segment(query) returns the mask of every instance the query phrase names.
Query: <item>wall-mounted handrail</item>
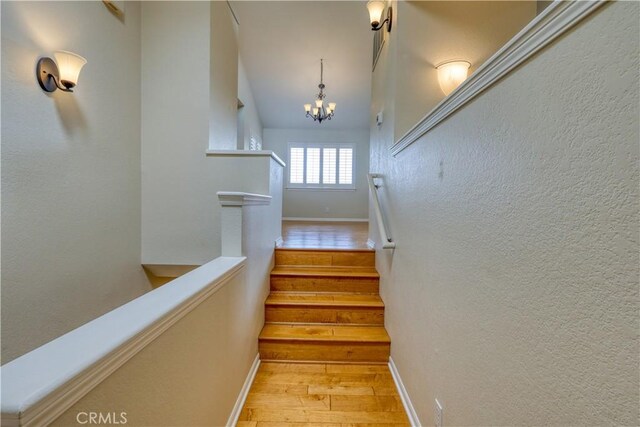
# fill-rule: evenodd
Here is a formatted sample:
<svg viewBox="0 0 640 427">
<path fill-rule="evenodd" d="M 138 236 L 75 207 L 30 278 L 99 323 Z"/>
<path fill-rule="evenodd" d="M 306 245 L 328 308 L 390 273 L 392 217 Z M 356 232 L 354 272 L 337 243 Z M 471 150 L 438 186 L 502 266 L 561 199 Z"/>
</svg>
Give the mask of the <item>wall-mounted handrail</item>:
<svg viewBox="0 0 640 427">
<path fill-rule="evenodd" d="M 384 219 L 379 198 L 377 192 L 379 185 L 375 184 L 374 179 L 377 178 L 382 178 L 382 175 L 374 173 L 368 173 L 368 182 L 370 191 L 374 201 L 374 210 L 379 229 L 379 232 L 382 239 L 382 249 L 392 249 L 396 247 L 395 243 L 392 239 L 387 227 L 387 225 Z"/>
</svg>

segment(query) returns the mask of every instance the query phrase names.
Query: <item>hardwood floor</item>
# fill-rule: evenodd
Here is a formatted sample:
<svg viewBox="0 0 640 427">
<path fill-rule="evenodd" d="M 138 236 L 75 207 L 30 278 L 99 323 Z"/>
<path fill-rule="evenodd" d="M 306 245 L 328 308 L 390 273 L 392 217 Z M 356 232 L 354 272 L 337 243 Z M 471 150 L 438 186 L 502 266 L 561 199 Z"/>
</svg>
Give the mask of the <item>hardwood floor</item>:
<svg viewBox="0 0 640 427">
<path fill-rule="evenodd" d="M 292 221 L 283 221 L 282 226 L 282 235 L 284 242 L 281 247 L 286 248 L 337 249 L 367 249 L 368 231 L 368 223 L 364 222 L 314 222 Z"/>
<path fill-rule="evenodd" d="M 283 245 L 275 249 L 275 265 L 270 276 L 271 292 L 265 303 L 265 324 L 259 336 L 259 351 L 262 362 L 241 413 L 237 426 L 267 427 L 276 426 L 405 426 L 409 423 L 388 367 L 391 340 L 384 327 L 384 304 L 379 295 L 379 275 L 375 268 L 375 252 L 366 247 L 368 229 L 366 223 L 319 223 L 283 222 Z"/>
<path fill-rule="evenodd" d="M 238 427 L 305 426 L 316 425 L 324 427 L 366 425 L 379 426 L 408 426 L 409 422 L 387 365 L 353 365 L 276 363 L 262 362 L 239 418 Z"/>
</svg>

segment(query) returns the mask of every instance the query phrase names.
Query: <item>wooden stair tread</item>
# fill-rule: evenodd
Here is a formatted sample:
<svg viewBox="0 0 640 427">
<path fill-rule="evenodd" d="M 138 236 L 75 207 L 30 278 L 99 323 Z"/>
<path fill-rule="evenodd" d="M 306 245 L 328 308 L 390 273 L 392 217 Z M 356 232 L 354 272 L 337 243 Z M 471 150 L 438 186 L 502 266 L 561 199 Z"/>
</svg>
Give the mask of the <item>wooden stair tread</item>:
<svg viewBox="0 0 640 427">
<path fill-rule="evenodd" d="M 299 276 L 297 277 L 308 276 L 335 277 L 362 277 L 379 278 L 379 274 L 374 267 L 359 267 L 313 266 L 275 266 L 271 272 L 271 276 Z"/>
<path fill-rule="evenodd" d="M 390 343 L 390 338 L 383 326 L 368 326 L 334 325 L 296 324 L 272 324 L 266 323 L 259 336 L 259 340 L 280 341 L 298 341 L 329 342 L 342 343 L 346 342 L 369 343 Z"/>
<path fill-rule="evenodd" d="M 312 306 L 335 307 L 384 307 L 384 304 L 379 295 L 371 294 L 331 293 L 306 293 L 284 292 L 272 292 L 264 303 L 268 306 Z"/>
<path fill-rule="evenodd" d="M 321 248 L 323 247 L 315 248 L 308 248 L 300 247 L 302 248 L 290 247 L 276 247 L 274 251 L 281 252 L 332 252 L 355 253 L 368 253 L 375 252 L 375 249 L 363 248 L 353 249 L 349 248 Z"/>
</svg>

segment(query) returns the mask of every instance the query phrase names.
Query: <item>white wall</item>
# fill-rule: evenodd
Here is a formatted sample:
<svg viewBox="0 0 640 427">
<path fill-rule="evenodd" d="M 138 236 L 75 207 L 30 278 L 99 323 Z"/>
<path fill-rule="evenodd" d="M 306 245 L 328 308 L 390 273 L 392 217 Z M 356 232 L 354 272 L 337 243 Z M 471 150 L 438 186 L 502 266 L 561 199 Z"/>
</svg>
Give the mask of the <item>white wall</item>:
<svg viewBox="0 0 640 427">
<path fill-rule="evenodd" d="M 239 57 L 238 72 L 238 97 L 244 105 L 243 112 L 244 117 L 242 127 L 242 136 L 238 136 L 238 149 L 243 149 L 248 150 L 250 146 L 250 142 L 252 137 L 259 143 L 263 143 L 263 126 L 257 108 L 250 83 L 247 76 L 242 60 Z"/>
<path fill-rule="evenodd" d="M 208 168 L 205 153 L 209 145 L 210 65 L 210 2 L 143 2 L 142 7 L 142 73 L 145 77 L 142 82 L 142 259 L 145 264 L 201 264 L 219 255 L 219 224 L 213 214 L 217 202 L 215 193 L 211 187 L 214 172 Z M 166 84 L 176 80 L 180 76 L 190 76 L 177 84 Z"/>
<path fill-rule="evenodd" d="M 345 130 L 271 129 L 264 129 L 263 138 L 264 138 L 263 149 L 272 150 L 287 163 L 284 173 L 284 183 L 285 187 L 283 213 L 283 217 L 310 218 L 354 218 L 359 219 L 368 217 L 368 197 L 367 174 L 369 170 L 369 132 L 358 130 Z M 302 142 L 355 143 L 356 149 L 356 190 L 339 191 L 286 189 L 288 173 L 288 146 L 289 142 Z"/>
<path fill-rule="evenodd" d="M 220 255 L 219 209 L 216 191 L 239 191 L 268 192 L 268 158 L 263 160 L 264 165 L 255 169 L 250 163 L 261 159 L 245 159 L 239 164 L 231 159 L 207 157 L 206 152 L 211 144 L 217 149 L 235 149 L 237 128 L 235 120 L 237 111 L 238 59 L 235 41 L 235 23 L 226 2 L 145 2 L 142 6 L 142 174 L 142 257 L 144 264 L 202 264 Z M 178 85 L 166 85 L 166 81 L 175 81 L 186 75 L 190 76 Z M 155 73 L 156 69 L 163 69 L 163 73 Z"/>
<path fill-rule="evenodd" d="M 238 49 L 237 36 L 238 26 L 226 1 L 212 1 L 206 6 L 210 11 L 210 52 L 208 56 L 210 60 L 210 90 L 209 123 L 210 127 L 209 142 L 209 149 L 237 149 L 237 110 L 238 88 Z M 176 2 L 179 6 L 182 2 Z"/>
<path fill-rule="evenodd" d="M 396 139 L 400 138 L 420 119 L 438 104 L 445 96 L 440 87 L 438 82 L 436 65 L 449 60 L 462 59 L 471 63 L 469 75 L 481 65 L 536 16 L 536 1 L 401 1 L 395 11 L 401 24 L 393 30 L 398 44 L 395 131 Z"/>
<path fill-rule="evenodd" d="M 392 340 L 391 352 L 423 425 L 433 425 L 434 398 L 444 403 L 444 425 L 639 425 L 638 252 L 639 189 L 638 71 L 639 3 L 617 2 L 605 6 L 443 122 L 393 159 L 387 148 L 393 143 L 393 123 L 387 123 L 379 130 L 371 123 L 371 169 L 386 175 L 382 195 L 389 212 L 389 228 L 397 243 L 396 251 L 377 251 L 377 267 L 381 274 L 381 293 L 386 305 L 386 325 Z M 374 76 L 374 105 L 381 106 L 394 96 L 386 79 L 393 75 L 394 32 Z"/>
<path fill-rule="evenodd" d="M 137 2 L 127 2 L 125 20 L 119 20 L 100 2 L 2 2 L 2 330 L 2 363 L 6 362 L 141 294 L 150 288 L 140 265 L 140 8 Z M 78 87 L 73 94 L 58 91 L 48 95 L 40 89 L 34 74 L 37 57 L 50 54 L 56 50 L 70 50 L 86 57 L 88 62 L 80 75 Z"/>
</svg>

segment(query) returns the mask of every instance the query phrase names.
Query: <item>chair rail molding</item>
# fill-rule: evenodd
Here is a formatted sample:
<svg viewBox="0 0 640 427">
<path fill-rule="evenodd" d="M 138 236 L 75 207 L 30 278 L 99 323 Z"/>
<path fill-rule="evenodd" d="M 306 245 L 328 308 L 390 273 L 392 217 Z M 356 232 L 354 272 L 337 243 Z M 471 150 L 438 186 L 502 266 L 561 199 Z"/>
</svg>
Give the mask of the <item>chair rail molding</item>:
<svg viewBox="0 0 640 427">
<path fill-rule="evenodd" d="M 606 0 L 590 1 L 574 0 L 570 1 L 556 0 L 510 40 L 497 52 L 486 61 L 467 79 L 388 149 L 394 157 L 415 142 L 437 125 L 506 75 L 511 71 L 607 2 Z"/>
</svg>

